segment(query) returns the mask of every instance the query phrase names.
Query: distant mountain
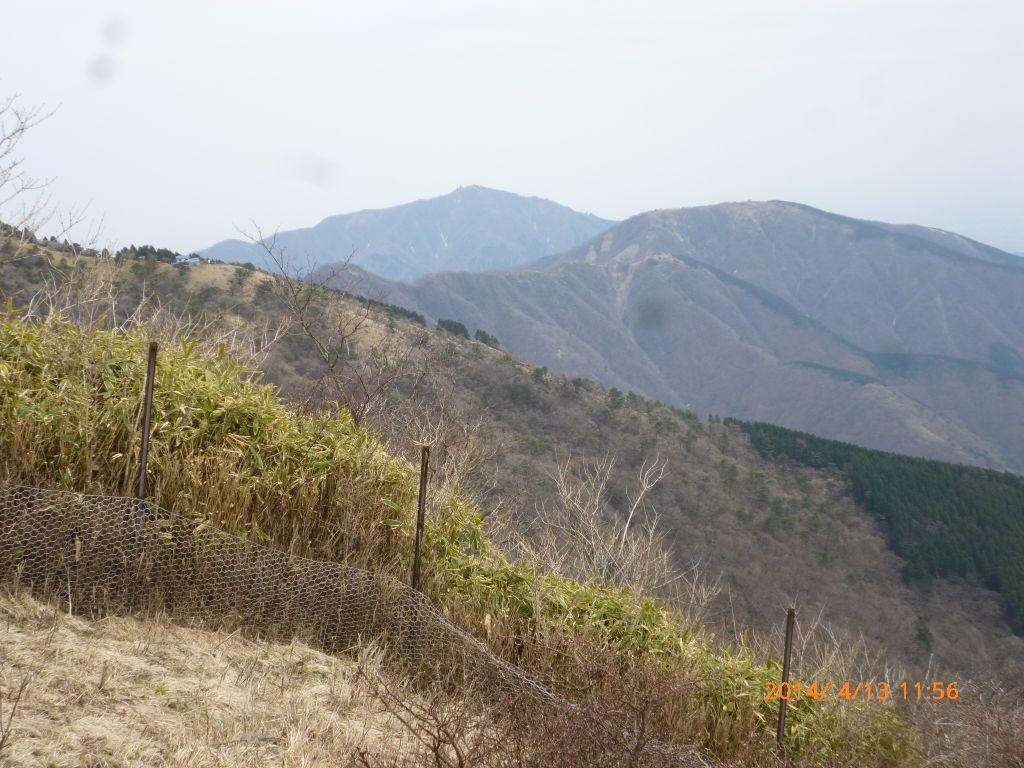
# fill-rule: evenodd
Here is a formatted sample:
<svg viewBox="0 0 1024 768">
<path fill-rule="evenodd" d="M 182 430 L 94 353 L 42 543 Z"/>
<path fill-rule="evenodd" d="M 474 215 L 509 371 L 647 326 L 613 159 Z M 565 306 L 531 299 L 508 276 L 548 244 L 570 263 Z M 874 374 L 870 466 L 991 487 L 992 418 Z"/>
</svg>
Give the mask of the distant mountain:
<svg viewBox="0 0 1024 768">
<path fill-rule="evenodd" d="M 1024 264 L 1016 256 L 951 233 L 927 228 L 860 221 L 791 202 L 736 203 L 646 213 L 629 219 L 586 244 L 521 270 L 499 274 L 442 274 L 426 277 L 409 286 L 374 284 L 376 293 L 435 318 L 451 318 L 495 334 L 507 348 L 531 361 L 707 413 L 766 421 L 875 448 L 1024 471 L 1024 284 Z"/>
<path fill-rule="evenodd" d="M 330 217 L 310 228 L 279 232 L 275 242 L 301 267 L 341 261 L 351 255 L 353 264 L 390 279 L 405 281 L 441 271 L 481 272 L 515 267 L 576 246 L 610 227 L 613 222 L 579 212 L 542 198 L 521 196 L 478 186 L 462 187 L 447 195 L 380 210 L 370 210 Z M 204 257 L 225 262 L 251 263 L 263 268 L 273 267 L 264 249 L 253 243 L 235 239 L 223 241 L 200 252 Z"/>
</svg>

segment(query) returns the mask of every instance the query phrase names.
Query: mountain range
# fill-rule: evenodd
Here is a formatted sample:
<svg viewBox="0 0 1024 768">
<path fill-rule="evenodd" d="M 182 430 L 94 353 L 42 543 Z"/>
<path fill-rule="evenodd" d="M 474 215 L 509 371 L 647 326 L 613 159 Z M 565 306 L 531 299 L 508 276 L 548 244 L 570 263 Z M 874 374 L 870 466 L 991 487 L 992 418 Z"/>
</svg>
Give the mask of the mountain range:
<svg viewBox="0 0 1024 768">
<path fill-rule="evenodd" d="M 366 290 L 434 319 L 454 319 L 497 336 L 509 350 L 533 362 L 702 412 L 765 421 L 870 447 L 1024 472 L 1024 317 L 1024 263 L 1016 256 L 943 230 L 858 220 L 790 202 L 768 201 L 655 211 L 635 216 L 582 245 L 518 269 L 485 274 L 447 273 L 428 275 L 408 285 L 361 275 Z"/>
<path fill-rule="evenodd" d="M 546 201 L 471 185 L 441 197 L 387 209 L 331 217 L 312 228 L 280 233 L 275 243 L 291 257 L 318 267 L 352 257 L 348 270 L 335 283 L 375 297 L 421 313 L 431 320 L 450 319 L 497 336 L 508 350 L 528 361 L 708 414 L 764 421 L 874 448 L 1024 472 L 1024 330 L 1024 262 L 1018 256 L 940 229 L 859 220 L 784 201 L 744 202 L 646 212 L 617 224 Z M 263 247 L 227 240 L 202 252 L 209 258 L 268 266 Z"/>
<path fill-rule="evenodd" d="M 313 227 L 276 233 L 273 246 L 282 249 L 294 268 L 304 269 L 350 259 L 352 264 L 389 279 L 408 281 L 430 273 L 445 271 L 481 271 L 511 268 L 576 246 L 611 226 L 612 222 L 590 214 L 580 213 L 543 198 L 522 196 L 478 186 L 466 186 L 447 195 L 380 210 L 369 210 L 329 217 Z M 203 257 L 217 261 L 252 264 L 263 269 L 275 269 L 266 249 L 257 243 L 230 238 L 201 251 Z"/>
</svg>

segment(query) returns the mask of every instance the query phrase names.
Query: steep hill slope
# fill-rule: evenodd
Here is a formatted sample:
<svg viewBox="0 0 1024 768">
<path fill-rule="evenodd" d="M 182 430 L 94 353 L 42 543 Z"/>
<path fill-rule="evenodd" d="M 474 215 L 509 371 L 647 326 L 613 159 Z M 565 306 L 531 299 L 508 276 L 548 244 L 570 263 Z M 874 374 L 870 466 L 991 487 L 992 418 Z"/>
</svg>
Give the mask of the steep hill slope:
<svg viewBox="0 0 1024 768">
<path fill-rule="evenodd" d="M 904 583 L 905 562 L 890 549 L 885 521 L 854 500 L 853 487 L 833 470 L 792 467 L 786 460 L 765 460 L 739 426 L 700 419 L 693 414 L 581 379 L 566 379 L 520 363 L 502 350 L 427 329 L 384 307 L 376 307 L 356 349 L 370 350 L 384 338 L 408 343 L 413 352 L 406 362 L 415 372 L 389 395 L 387 408 L 370 419 L 395 451 L 411 451 L 415 410 L 428 407 L 458 424 L 478 426 L 455 441 L 472 438 L 478 454 L 475 473 L 461 479 L 463 489 L 477 489 L 486 507 L 506 510 L 527 526 L 558 496 L 554 478 L 567 460 L 575 473 L 606 456 L 616 457 L 606 490 L 610 513 L 622 520 L 629 511 L 629 495 L 644 460 L 656 456 L 667 462 L 665 477 L 649 498 L 671 542 L 677 566 L 695 565 L 704 580 L 721 580 L 725 590 L 707 606 L 709 623 L 724 637 L 741 625 L 775 631 L 786 603 L 796 601 L 806 619 L 820 613 L 829 627 L 851 639 L 863 636 L 871 649 L 920 671 L 930 664 L 972 675 L 1000 674 L 1017 680 L 1024 676 L 1024 641 L 1009 630 L 1005 600 L 976 581 L 936 579 L 930 590 Z M 123 264 L 117 278 L 119 296 L 130 305 L 144 282 L 166 307 L 206 313 L 220 330 L 246 329 L 281 316 L 264 274 L 226 265 L 176 268 L 152 261 Z M 269 378 L 297 399 L 308 393 L 311 353 L 290 337 L 279 342 L 262 366 Z M 5 271 L 5 286 L 24 289 L 14 299 L 21 302 L 46 263 L 37 255 Z M 358 308 L 356 301 L 338 295 L 338 307 Z M 449 446 L 445 441 L 436 446 L 437 461 L 443 461 Z"/>
<path fill-rule="evenodd" d="M 496 275 L 438 274 L 390 290 L 391 300 L 437 318 L 451 318 L 492 331 L 515 353 L 531 361 L 704 412 L 767 421 L 862 445 L 929 457 L 1024 470 L 1024 360 L 1024 266 L 1017 257 L 944 231 L 857 221 L 790 202 L 729 204 L 644 214 L 622 223 L 590 243 L 526 269 Z"/>
<path fill-rule="evenodd" d="M 9 728 L 0 759 L 7 767 L 111 765 L 132 766 L 262 766 L 286 763 L 349 765 L 360 750 L 374 766 L 412 752 L 412 737 L 357 678 L 356 662 L 326 655 L 300 643 L 264 643 L 241 637 L 235 632 L 187 628 L 164 621 L 129 618 L 80 619 L 21 592 L 0 591 L 0 644 L 0 687 L 5 697 L 5 730 Z"/>
<path fill-rule="evenodd" d="M 532 560 L 512 561 L 496 548 L 481 526 L 484 509 L 459 493 L 449 473 L 436 473 L 425 540 L 424 593 L 409 605 L 392 579 L 384 593 L 371 590 L 381 571 L 408 573 L 413 470 L 343 411 L 332 413 L 289 407 L 203 335 L 165 349 L 157 366 L 151 460 L 152 494 L 183 513 L 174 520 L 155 510 L 135 514 L 129 497 L 115 514 L 109 497 L 83 496 L 78 491 L 117 490 L 130 484 L 146 337 L 137 321 L 130 330 L 83 328 L 58 317 L 29 318 L 9 309 L 1 324 L 0 468 L 7 492 L 1 505 L 0 570 L 72 611 L 152 611 L 217 629 L 225 623 L 262 636 L 304 638 L 336 653 L 349 653 L 372 634 L 396 674 L 407 669 L 427 692 L 469 686 L 512 731 L 500 755 L 529 753 L 521 765 L 696 765 L 695 745 L 725 756 L 773 756 L 770 724 L 774 702 L 760 693 L 781 673 L 777 662 L 750 647 L 728 651 L 696 623 L 649 595 L 594 578 L 581 582 Z M 907 718 L 889 704 L 808 700 L 791 708 L 788 748 L 827 765 L 902 764 L 916 752 Z M 424 616 L 429 599 L 480 640 L 450 629 L 443 649 L 406 621 Z M 525 678 L 526 674 L 574 698 L 611 683 L 611 705 L 571 707 Z M 376 575 L 313 561 L 302 555 L 368 566 Z M 25 483 L 76 489 L 39 494 L 10 486 Z M 443 659 L 460 644 L 468 651 L 453 668 Z M 299 604 L 315 609 L 309 620 L 292 623 Z M 653 735 L 676 745 L 670 754 L 647 740 Z M 510 695 L 518 687 L 538 692 L 531 699 Z M 495 653 L 525 670 L 514 675 Z M 222 526 L 237 536 L 206 536 Z M 13 676 L 35 673 L 15 662 Z"/>
<path fill-rule="evenodd" d="M 351 262 L 376 274 L 395 280 L 411 280 L 423 275 L 443 271 L 464 271 L 477 272 L 514 267 L 573 247 L 608 228 L 613 223 L 537 197 L 525 197 L 477 186 L 462 187 L 447 195 L 380 210 L 369 210 L 329 217 L 314 227 L 278 233 L 276 241 L 301 268 L 353 257 Z M 202 251 L 204 257 L 227 262 L 252 263 L 263 268 L 272 267 L 264 248 L 235 238 L 218 243 Z"/>
</svg>

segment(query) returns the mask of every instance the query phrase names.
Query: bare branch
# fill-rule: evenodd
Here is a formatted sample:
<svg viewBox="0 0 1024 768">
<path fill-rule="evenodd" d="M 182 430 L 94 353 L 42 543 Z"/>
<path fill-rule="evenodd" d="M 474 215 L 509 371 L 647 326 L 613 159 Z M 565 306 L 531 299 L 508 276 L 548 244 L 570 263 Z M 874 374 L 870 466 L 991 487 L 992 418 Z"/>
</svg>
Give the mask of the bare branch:
<svg viewBox="0 0 1024 768">
<path fill-rule="evenodd" d="M 660 461 L 656 458 L 652 460 L 646 457 L 639 473 L 639 484 L 633 494 L 626 521 L 623 526 L 620 544 L 620 549 L 625 548 L 630 526 L 637 511 L 641 506 L 649 492 L 658 484 L 663 477 L 668 461 Z"/>
<path fill-rule="evenodd" d="M 303 269 L 279 242 L 276 234 L 268 236 L 254 223 L 250 232 L 243 234 L 264 251 L 273 265 L 272 290 L 289 318 L 289 334 L 303 338 L 317 359 L 319 367 L 310 399 L 335 410 L 346 410 L 358 426 L 364 424 L 370 416 L 384 408 L 394 387 L 409 371 L 412 348 L 400 338 L 371 333 L 372 300 L 351 297 L 358 284 L 348 271 L 354 252 L 339 263 L 326 267 L 318 267 L 312 258 L 307 258 Z"/>
<path fill-rule="evenodd" d="M 52 214 L 51 200 L 43 191 L 53 180 L 37 178 L 27 173 L 23 166 L 23 159 L 18 153 L 19 145 L 29 131 L 53 115 L 56 110 L 42 106 L 24 107 L 19 104 L 20 94 L 13 94 L 0 100 L 0 217 L 7 225 L 23 232 L 27 240 Z"/>
</svg>

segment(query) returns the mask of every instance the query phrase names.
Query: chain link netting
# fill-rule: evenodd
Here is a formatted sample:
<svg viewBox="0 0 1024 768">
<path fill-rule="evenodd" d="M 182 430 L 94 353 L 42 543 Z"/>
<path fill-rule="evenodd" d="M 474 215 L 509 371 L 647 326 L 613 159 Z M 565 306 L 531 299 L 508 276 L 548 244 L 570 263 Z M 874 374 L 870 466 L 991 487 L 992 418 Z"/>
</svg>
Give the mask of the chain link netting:
<svg viewBox="0 0 1024 768">
<path fill-rule="evenodd" d="M 421 593 L 391 577 L 344 564 L 309 559 L 231 534 L 204 520 L 193 519 L 136 499 L 16 486 L 0 487 L 0 577 L 13 577 L 38 594 L 66 602 L 70 611 L 88 615 L 158 611 L 174 618 L 247 628 L 268 639 L 301 639 L 332 654 L 345 654 L 370 641 L 379 644 L 387 660 L 403 673 L 433 679 L 465 679 L 503 696 L 531 696 L 550 704 L 576 707 L 496 655 L 482 643 L 453 624 Z M 645 748 L 679 765 L 705 765 L 693 752 L 650 741 Z"/>
</svg>

